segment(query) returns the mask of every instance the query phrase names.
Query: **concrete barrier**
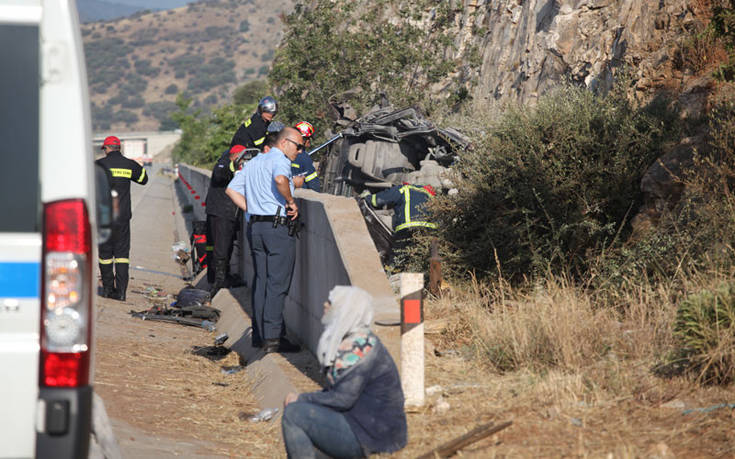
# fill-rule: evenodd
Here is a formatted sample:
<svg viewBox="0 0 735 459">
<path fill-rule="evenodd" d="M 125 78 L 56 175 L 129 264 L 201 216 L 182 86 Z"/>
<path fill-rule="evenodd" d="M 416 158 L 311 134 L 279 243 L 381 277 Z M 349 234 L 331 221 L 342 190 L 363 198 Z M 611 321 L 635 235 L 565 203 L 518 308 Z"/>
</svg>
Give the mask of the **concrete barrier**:
<svg viewBox="0 0 735 459">
<path fill-rule="evenodd" d="M 314 355 L 322 329 L 321 320 L 324 302 L 334 285 L 353 285 L 363 288 L 372 295 L 375 301 L 375 322 L 400 324 L 400 308 L 386 276 L 362 215 L 354 199 L 325 194 L 299 189 L 294 193 L 304 226 L 297 240 L 296 265 L 284 312 L 285 322 L 290 336 L 295 338 Z M 211 172 L 179 163 L 179 178 L 193 207 L 196 219 L 205 219 L 205 208 L 198 203 L 205 199 Z M 252 285 L 253 269 L 247 242 L 243 236 L 241 243 L 244 248 L 243 277 Z M 381 337 L 394 358 L 398 358 L 398 346 L 393 339 L 387 340 Z M 375 327 L 380 336 L 380 327 Z M 198 195 L 200 200 L 193 199 Z"/>
</svg>

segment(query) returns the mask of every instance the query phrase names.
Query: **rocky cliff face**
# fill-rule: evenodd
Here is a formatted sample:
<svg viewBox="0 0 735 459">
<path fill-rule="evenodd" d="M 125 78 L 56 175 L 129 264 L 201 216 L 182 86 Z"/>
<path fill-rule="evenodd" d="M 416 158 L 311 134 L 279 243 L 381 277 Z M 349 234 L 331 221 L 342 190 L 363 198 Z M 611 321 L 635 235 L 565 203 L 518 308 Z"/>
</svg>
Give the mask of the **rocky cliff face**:
<svg viewBox="0 0 735 459">
<path fill-rule="evenodd" d="M 635 85 L 633 93 L 639 99 L 648 99 L 660 91 L 667 91 L 677 97 L 683 95 L 686 110 L 696 112 L 702 109 L 705 98 L 696 96 L 705 92 L 710 81 L 693 81 L 693 76 L 677 69 L 675 58 L 677 47 L 685 33 L 704 20 L 704 12 L 691 0 L 464 0 L 455 18 L 459 30 L 455 44 L 457 53 L 467 53 L 472 47 L 481 57 L 481 63 L 474 76 L 475 84 L 471 92 L 475 103 L 484 104 L 494 100 L 501 101 L 515 100 L 524 103 L 531 103 L 547 90 L 562 81 L 569 80 L 593 89 L 610 87 L 617 72 L 624 67 L 630 68 Z"/>
</svg>

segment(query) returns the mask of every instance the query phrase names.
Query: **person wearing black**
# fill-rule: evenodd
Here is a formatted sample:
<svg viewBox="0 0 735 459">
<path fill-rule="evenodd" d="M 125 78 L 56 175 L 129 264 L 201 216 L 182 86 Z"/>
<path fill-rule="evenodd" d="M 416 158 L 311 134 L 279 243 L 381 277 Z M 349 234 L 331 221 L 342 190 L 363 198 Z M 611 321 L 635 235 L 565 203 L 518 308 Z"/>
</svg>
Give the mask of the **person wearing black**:
<svg viewBox="0 0 735 459">
<path fill-rule="evenodd" d="M 425 206 L 428 201 L 436 195 L 432 186 L 417 186 L 406 184 L 400 186 L 396 185 L 372 195 L 368 192 L 361 195 L 372 208 L 394 208 L 394 214 L 392 219 L 393 229 L 393 244 L 389 264 L 398 269 L 404 266 L 406 251 L 416 231 L 433 230 L 438 226 L 434 223 L 427 220 L 429 216 Z"/>
<path fill-rule="evenodd" d="M 95 162 L 108 170 L 111 177 L 111 190 L 117 193 L 119 206 L 118 216 L 112 226 L 111 235 L 107 241 L 99 245 L 98 255 L 103 287 L 102 296 L 125 301 L 129 274 L 130 228 L 130 220 L 132 216 L 130 196 L 130 183 L 134 182 L 140 185 L 144 185 L 149 181 L 145 168 L 137 162 L 123 156 L 121 152 L 121 143 L 119 137 L 109 136 L 104 140 L 102 148 L 107 155 Z"/>
<path fill-rule="evenodd" d="M 213 168 L 209 187 L 205 201 L 207 220 L 207 246 L 213 246 L 212 259 L 208 252 L 207 277 L 211 287 L 210 293 L 212 297 L 225 285 L 237 227 L 238 208 L 225 193 L 226 188 L 237 170 L 236 162 L 238 157 L 246 148 L 241 145 L 235 145 L 222 155 Z"/>
<path fill-rule="evenodd" d="M 277 101 L 271 96 L 266 96 L 260 100 L 255 113 L 247 120 L 242 123 L 231 140 L 230 148 L 236 145 L 241 145 L 247 148 L 262 148 L 266 135 L 268 126 L 277 112 Z"/>
</svg>

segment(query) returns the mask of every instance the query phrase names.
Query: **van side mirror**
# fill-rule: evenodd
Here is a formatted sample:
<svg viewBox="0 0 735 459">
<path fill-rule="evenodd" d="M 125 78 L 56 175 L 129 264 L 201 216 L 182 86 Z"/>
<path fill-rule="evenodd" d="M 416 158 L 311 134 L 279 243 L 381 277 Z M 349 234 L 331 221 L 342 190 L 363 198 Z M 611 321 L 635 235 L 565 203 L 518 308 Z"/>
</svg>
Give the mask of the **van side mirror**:
<svg viewBox="0 0 735 459">
<path fill-rule="evenodd" d="M 114 192 L 111 188 L 111 177 L 109 171 L 100 165 L 95 163 L 96 212 L 97 220 L 98 243 L 102 243 L 108 240 L 111 234 L 113 223 L 117 217 L 117 207 L 116 203 L 117 197 L 113 196 Z"/>
</svg>

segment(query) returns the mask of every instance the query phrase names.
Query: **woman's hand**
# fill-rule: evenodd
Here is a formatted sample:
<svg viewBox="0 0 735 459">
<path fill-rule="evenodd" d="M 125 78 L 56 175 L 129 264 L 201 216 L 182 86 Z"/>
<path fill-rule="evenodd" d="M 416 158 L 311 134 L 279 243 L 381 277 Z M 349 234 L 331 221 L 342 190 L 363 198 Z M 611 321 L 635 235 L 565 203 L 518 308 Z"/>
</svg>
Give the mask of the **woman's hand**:
<svg viewBox="0 0 735 459">
<path fill-rule="evenodd" d="M 286 395 L 284 402 L 284 407 L 293 402 L 297 401 L 298 397 L 298 394 L 291 392 Z"/>
</svg>

